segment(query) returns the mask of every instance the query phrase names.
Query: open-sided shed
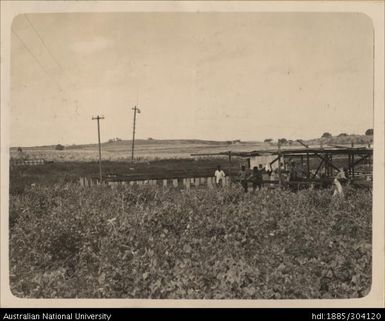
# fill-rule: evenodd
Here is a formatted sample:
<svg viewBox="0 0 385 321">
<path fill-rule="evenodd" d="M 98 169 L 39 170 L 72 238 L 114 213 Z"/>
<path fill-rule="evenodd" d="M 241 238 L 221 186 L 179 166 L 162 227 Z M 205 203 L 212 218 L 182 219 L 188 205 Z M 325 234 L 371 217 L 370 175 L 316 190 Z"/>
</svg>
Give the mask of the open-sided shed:
<svg viewBox="0 0 385 321">
<path fill-rule="evenodd" d="M 373 149 L 369 147 L 353 147 L 341 146 L 319 147 L 289 148 L 282 149 L 279 145 L 277 149 L 257 150 L 241 152 L 234 152 L 230 151 L 217 153 L 191 154 L 195 157 L 200 156 L 218 156 L 220 155 L 228 157 L 229 163 L 229 172 L 232 172 L 232 157 L 241 157 L 247 160 L 249 167 L 253 167 L 260 159 L 263 166 L 268 165 L 277 172 L 278 178 L 274 181 L 269 181 L 270 183 L 287 184 L 307 185 L 312 184 L 321 184 L 321 175 L 323 182 L 330 183 L 340 169 L 344 169 L 348 175 L 349 180 L 355 184 L 359 184 L 366 185 L 371 184 L 372 174 L 372 161 Z M 287 181 L 285 173 L 294 161 L 303 171 L 304 175 L 296 181 Z M 268 159 L 268 164 L 262 163 Z"/>
</svg>

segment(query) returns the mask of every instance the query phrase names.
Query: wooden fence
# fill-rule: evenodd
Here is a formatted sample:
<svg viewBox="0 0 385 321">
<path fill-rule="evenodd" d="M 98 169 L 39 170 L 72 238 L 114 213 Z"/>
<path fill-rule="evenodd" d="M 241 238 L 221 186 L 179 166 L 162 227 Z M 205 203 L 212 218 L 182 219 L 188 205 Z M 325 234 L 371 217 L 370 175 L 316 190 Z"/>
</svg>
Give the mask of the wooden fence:
<svg viewBox="0 0 385 321">
<path fill-rule="evenodd" d="M 163 187 L 170 187 L 189 190 L 190 188 L 207 187 L 211 189 L 216 186 L 215 177 L 196 177 L 192 178 L 180 178 L 158 179 L 143 179 L 112 181 L 114 180 L 104 180 L 103 184 L 110 186 L 114 188 L 120 185 L 133 186 L 140 186 L 145 185 Z M 311 187 L 321 187 L 330 186 L 334 183 L 332 179 L 327 179 L 325 182 L 318 179 L 295 181 L 282 181 L 280 185 L 278 180 L 266 179 L 264 177 L 262 183 L 265 188 L 276 188 L 280 186 L 284 188 L 288 188 L 298 190 Z M 79 182 L 82 187 L 90 187 L 100 185 L 98 177 L 80 177 Z M 353 186 L 369 188 L 372 186 L 372 182 L 365 179 L 357 179 L 349 181 Z M 232 182 L 238 182 L 237 180 L 233 181 L 230 177 L 226 176 L 222 182 L 222 186 L 230 186 Z M 248 182 L 249 187 L 252 187 L 252 183 Z"/>
<path fill-rule="evenodd" d="M 214 188 L 216 184 L 215 183 L 215 177 L 196 177 L 194 178 L 182 178 L 160 179 L 135 180 L 127 181 L 105 181 L 102 183 L 114 187 L 121 185 L 126 185 L 135 186 L 146 185 L 164 187 L 170 187 L 188 189 L 198 187 L 203 187 Z M 81 177 L 79 180 L 80 185 L 84 187 L 91 187 L 99 184 L 99 179 L 92 177 Z M 225 177 L 222 181 L 222 186 L 229 186 L 231 183 L 230 177 Z"/>
<path fill-rule="evenodd" d="M 43 165 L 46 163 L 45 159 L 24 159 L 26 160 L 20 159 L 12 159 L 11 162 L 11 166 L 34 166 Z"/>
<path fill-rule="evenodd" d="M 170 187 L 189 190 L 191 188 L 208 187 L 210 190 L 216 186 L 215 177 L 191 177 L 189 178 L 180 178 L 158 179 L 144 179 L 122 180 L 116 181 L 107 179 L 103 181 L 103 184 L 110 186 L 113 188 L 120 185 L 133 186 L 138 186 L 145 185 L 163 187 Z M 100 185 L 98 178 L 94 177 L 80 177 L 79 182 L 82 187 L 90 187 Z M 264 179 L 262 182 L 264 187 L 270 188 L 277 187 L 279 183 L 277 180 Z M 222 180 L 221 187 L 229 186 L 233 183 L 239 184 L 239 182 L 236 178 L 235 180 L 228 176 Z M 252 182 L 248 182 L 249 187 L 252 187 Z"/>
</svg>

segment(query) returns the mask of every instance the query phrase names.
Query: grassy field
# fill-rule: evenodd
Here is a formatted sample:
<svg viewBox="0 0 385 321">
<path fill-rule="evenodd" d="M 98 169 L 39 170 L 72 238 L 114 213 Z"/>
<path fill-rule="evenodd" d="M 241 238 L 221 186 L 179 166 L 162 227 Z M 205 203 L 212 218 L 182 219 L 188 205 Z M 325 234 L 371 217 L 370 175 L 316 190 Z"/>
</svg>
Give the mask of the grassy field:
<svg viewBox="0 0 385 321">
<path fill-rule="evenodd" d="M 157 179 L 183 177 L 203 177 L 214 176 L 215 169 L 219 164 L 227 175 L 237 176 L 240 168 L 240 164 L 245 164 L 246 160 L 241 158 L 234 157 L 232 161 L 232 166 L 230 171 L 227 157 L 207 158 L 187 158 L 163 159 L 148 161 L 137 161 L 134 163 L 127 161 L 103 161 L 103 176 L 112 175 L 119 177 L 129 177 L 132 179 Z M 24 189 L 32 185 L 37 185 L 48 186 L 59 183 L 74 183 L 79 182 L 79 177 L 97 177 L 99 172 L 99 167 L 98 162 L 94 161 L 87 162 L 77 161 L 55 162 L 37 166 L 31 166 L 13 167 L 10 171 L 10 195 L 23 193 Z M 347 166 L 347 157 L 333 160 L 340 167 Z M 310 163 L 310 168 L 313 170 L 318 167 L 320 161 L 314 158 Z M 363 165 L 359 167 L 366 171 L 371 171 L 371 165 Z"/>
<path fill-rule="evenodd" d="M 211 153 L 227 151 L 229 150 L 238 151 L 249 150 L 272 147 L 268 144 L 247 142 L 233 144 L 225 142 L 202 141 L 194 140 L 155 140 L 151 141 L 145 140 L 137 140 L 135 147 L 135 160 L 151 160 L 181 158 L 187 158 L 194 153 Z M 95 144 L 91 145 L 83 145 L 67 146 L 65 150 L 61 151 L 55 150 L 55 146 L 50 146 L 23 148 L 26 157 L 31 158 L 42 158 L 51 161 L 94 161 L 98 160 L 98 146 Z M 120 142 L 102 143 L 102 159 L 112 161 L 126 161 L 131 159 L 131 141 L 118 141 Z M 19 157 L 16 148 L 11 148 L 11 157 L 15 158 Z"/>
<path fill-rule="evenodd" d="M 230 149 L 237 150 L 248 150 L 258 148 L 268 148 L 270 144 L 256 143 L 241 143 L 233 144 L 226 142 L 203 141 L 193 140 L 166 140 L 162 141 L 150 140 L 138 140 L 136 146 L 136 157 L 134 165 L 130 160 L 130 151 L 131 145 L 129 141 L 122 141 L 102 144 L 103 174 L 132 175 L 154 176 L 158 178 L 178 176 L 205 176 L 214 175 L 215 168 L 219 165 L 229 174 L 227 157 L 207 158 L 193 158 L 189 155 L 193 153 L 226 151 Z M 77 182 L 81 176 L 97 176 L 99 172 L 98 163 L 98 152 L 97 145 L 77 145 L 68 147 L 62 151 L 55 150 L 53 146 L 48 146 L 25 148 L 23 150 L 24 157 L 29 159 L 40 158 L 54 162 L 40 166 L 20 167 L 10 168 L 10 191 L 12 195 L 23 192 L 24 188 L 32 184 L 49 185 L 54 183 Z M 234 158 L 232 172 L 237 173 L 242 160 Z M 16 148 L 11 148 L 11 157 L 20 158 Z"/>
<path fill-rule="evenodd" d="M 241 164 L 246 164 L 246 159 L 238 157 L 233 157 L 231 169 L 227 157 L 220 157 L 185 158 L 163 159 L 129 162 L 131 161 L 112 161 L 104 160 L 102 164 L 104 177 L 110 175 L 134 179 L 156 179 L 184 177 L 203 177 L 214 176 L 215 170 L 219 164 L 228 176 L 237 177 Z M 23 166 L 11 167 L 10 172 L 10 194 L 18 194 L 23 193 L 24 189 L 32 185 L 37 185 L 48 186 L 59 183 L 74 183 L 79 182 L 79 177 L 98 177 L 99 173 L 99 165 L 97 161 L 58 161 L 36 166 Z M 347 167 L 348 161 L 347 157 L 332 160 L 339 167 Z M 316 170 L 320 162 L 319 158 L 310 160 L 310 170 Z M 365 172 L 371 172 L 371 165 L 363 164 L 357 168 Z"/>
<path fill-rule="evenodd" d="M 216 168 L 219 164 L 229 175 L 229 165 L 226 157 L 219 157 L 217 158 L 212 158 L 194 159 L 190 158 L 184 159 L 180 158 L 172 159 L 162 159 L 150 161 L 138 161 L 133 164 L 131 162 L 113 161 L 103 161 L 103 171 L 104 175 L 112 174 L 125 176 L 130 175 L 145 177 L 167 178 L 172 177 L 198 177 L 213 176 Z M 88 162 L 75 161 L 69 162 L 56 162 L 38 166 L 27 166 L 10 168 L 10 194 L 17 194 L 23 193 L 24 189 L 32 184 L 47 186 L 58 183 L 78 182 L 80 177 L 98 176 L 99 170 L 98 162 L 94 161 Z M 234 159 L 231 171 L 233 175 L 237 175 L 242 159 Z"/>
<path fill-rule="evenodd" d="M 346 189 L 345 198 L 333 198 L 331 190 L 306 190 L 296 193 L 280 190 L 263 190 L 254 194 L 244 194 L 238 185 L 218 190 L 199 189 L 186 192 L 170 189 L 120 187 L 113 190 L 102 186 L 92 189 L 85 189 L 69 184 L 30 187 L 23 194 L 10 196 L 10 258 L 11 288 L 14 296 L 31 298 L 124 298 L 183 299 L 286 299 L 355 298 L 364 296 L 369 292 L 371 284 L 371 194 L 367 191 Z"/>
<path fill-rule="evenodd" d="M 232 151 L 235 152 L 271 149 L 277 149 L 276 143 L 251 142 L 236 142 L 196 140 L 137 140 L 135 146 L 135 158 L 138 160 L 152 160 L 178 158 L 189 158 L 191 154 L 198 153 L 212 153 Z M 23 152 L 25 158 L 42 158 L 48 161 L 68 161 L 72 162 L 77 161 L 94 161 L 98 160 L 98 144 L 88 144 L 86 145 L 73 145 L 67 146 L 61 151 L 55 150 L 55 146 L 47 146 L 27 147 L 23 148 Z M 102 143 L 102 159 L 108 161 L 126 161 L 131 159 L 131 141 L 116 141 L 118 142 Z M 367 146 L 368 143 L 372 143 L 373 137 L 369 136 L 350 135 L 345 137 L 333 137 L 329 139 L 316 139 L 305 141 L 306 144 L 319 147 L 321 143 L 325 146 L 328 144 L 340 144 L 350 146 L 351 142 L 358 146 Z M 304 147 L 297 142 L 293 142 L 282 147 L 283 148 L 293 148 Z M 10 151 L 11 158 L 19 158 L 20 154 L 17 152 L 17 148 L 13 147 Z"/>
</svg>

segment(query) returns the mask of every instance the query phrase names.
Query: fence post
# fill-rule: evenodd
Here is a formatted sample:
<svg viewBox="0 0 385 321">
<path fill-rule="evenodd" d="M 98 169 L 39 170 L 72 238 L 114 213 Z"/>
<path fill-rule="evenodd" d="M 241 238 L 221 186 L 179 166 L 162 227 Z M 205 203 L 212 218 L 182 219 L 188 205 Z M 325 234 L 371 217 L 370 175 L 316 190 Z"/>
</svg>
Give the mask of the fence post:
<svg viewBox="0 0 385 321">
<path fill-rule="evenodd" d="M 213 187 L 213 178 L 212 177 L 208 177 L 207 180 L 207 185 L 209 189 L 212 189 Z"/>
<path fill-rule="evenodd" d="M 190 178 L 185 178 L 184 180 L 184 184 L 187 190 L 190 190 Z"/>
</svg>

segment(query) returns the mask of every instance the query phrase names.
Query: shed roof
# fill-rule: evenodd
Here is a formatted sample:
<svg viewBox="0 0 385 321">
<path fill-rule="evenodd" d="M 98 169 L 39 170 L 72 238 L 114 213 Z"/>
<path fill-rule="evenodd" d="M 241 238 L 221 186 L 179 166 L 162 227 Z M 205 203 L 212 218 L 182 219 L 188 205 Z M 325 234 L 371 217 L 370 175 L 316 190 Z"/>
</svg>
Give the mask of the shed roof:
<svg viewBox="0 0 385 321">
<path fill-rule="evenodd" d="M 259 156 L 273 155 L 292 156 L 301 156 L 323 154 L 346 155 L 351 154 L 366 155 L 370 155 L 373 153 L 373 149 L 368 147 L 353 147 L 335 146 L 324 148 L 320 147 L 316 148 L 312 147 L 306 148 L 299 148 L 277 149 L 256 150 L 250 151 L 238 152 L 240 151 L 234 152 L 230 151 L 213 153 L 199 153 L 191 154 L 191 156 L 230 156 L 248 157 Z"/>
</svg>

